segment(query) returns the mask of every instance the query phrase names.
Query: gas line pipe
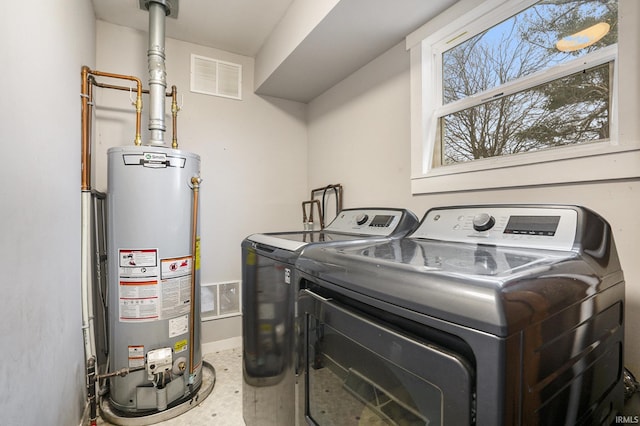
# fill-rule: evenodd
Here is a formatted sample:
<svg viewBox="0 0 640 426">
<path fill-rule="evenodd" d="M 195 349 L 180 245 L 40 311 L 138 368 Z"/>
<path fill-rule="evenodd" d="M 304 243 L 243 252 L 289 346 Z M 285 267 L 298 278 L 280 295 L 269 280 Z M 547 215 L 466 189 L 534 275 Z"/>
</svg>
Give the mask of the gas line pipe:
<svg viewBox="0 0 640 426">
<path fill-rule="evenodd" d="M 192 380 L 195 371 L 194 360 L 194 350 L 195 328 L 195 304 L 196 282 L 197 250 L 197 230 L 198 220 L 199 198 L 199 188 L 202 180 L 198 175 L 191 178 L 193 194 L 192 209 L 192 218 L 191 241 L 192 254 L 191 277 L 190 296 L 191 304 L 190 302 L 189 352 L 190 380 Z"/>
</svg>

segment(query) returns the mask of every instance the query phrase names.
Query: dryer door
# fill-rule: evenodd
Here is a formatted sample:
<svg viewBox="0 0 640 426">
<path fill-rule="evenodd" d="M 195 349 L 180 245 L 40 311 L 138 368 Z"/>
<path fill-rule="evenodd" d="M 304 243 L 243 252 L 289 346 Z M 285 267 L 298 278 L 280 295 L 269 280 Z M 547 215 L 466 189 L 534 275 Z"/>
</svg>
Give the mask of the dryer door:
<svg viewBox="0 0 640 426">
<path fill-rule="evenodd" d="M 395 424 L 400 425 L 461 425 L 473 423 L 472 402 L 473 374 L 467 362 L 455 354 L 445 349 L 410 338 L 387 327 L 383 323 L 308 290 L 301 290 L 299 306 L 305 318 L 305 381 L 303 390 L 305 421 L 310 424 L 325 425 Z"/>
</svg>

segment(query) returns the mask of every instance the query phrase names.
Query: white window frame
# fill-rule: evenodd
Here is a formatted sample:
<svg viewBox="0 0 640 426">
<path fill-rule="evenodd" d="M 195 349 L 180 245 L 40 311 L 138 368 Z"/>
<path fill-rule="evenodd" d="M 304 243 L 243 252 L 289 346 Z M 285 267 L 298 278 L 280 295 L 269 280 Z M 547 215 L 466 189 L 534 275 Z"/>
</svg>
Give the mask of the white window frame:
<svg viewBox="0 0 640 426">
<path fill-rule="evenodd" d="M 433 155 L 435 147 L 438 118 L 474 99 L 464 99 L 442 106 L 441 55 L 448 40 L 456 39 L 456 44 L 534 4 L 538 0 L 462 0 L 449 9 L 408 36 L 406 41 L 411 60 L 411 173 L 413 194 L 446 192 L 493 188 L 503 188 L 629 178 L 638 176 L 639 140 L 620 140 L 618 128 L 618 46 L 612 46 L 546 71 L 527 77 L 527 81 L 547 82 L 586 68 L 613 61 L 614 67 L 610 124 L 610 139 L 603 141 L 517 154 L 476 160 L 469 162 L 437 167 L 433 167 Z M 473 96 L 483 99 L 507 90 L 511 93 L 521 90 L 523 79 Z"/>
</svg>

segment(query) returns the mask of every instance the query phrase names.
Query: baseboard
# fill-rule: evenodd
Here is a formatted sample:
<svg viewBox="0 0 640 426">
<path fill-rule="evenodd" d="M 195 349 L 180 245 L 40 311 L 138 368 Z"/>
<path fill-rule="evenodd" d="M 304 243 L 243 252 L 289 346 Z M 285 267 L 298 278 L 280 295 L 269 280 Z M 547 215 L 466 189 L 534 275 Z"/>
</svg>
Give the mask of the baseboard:
<svg viewBox="0 0 640 426">
<path fill-rule="evenodd" d="M 242 336 L 235 337 L 217 341 L 204 343 L 202 345 L 202 354 L 205 355 L 209 353 L 237 348 L 242 348 Z"/>
</svg>

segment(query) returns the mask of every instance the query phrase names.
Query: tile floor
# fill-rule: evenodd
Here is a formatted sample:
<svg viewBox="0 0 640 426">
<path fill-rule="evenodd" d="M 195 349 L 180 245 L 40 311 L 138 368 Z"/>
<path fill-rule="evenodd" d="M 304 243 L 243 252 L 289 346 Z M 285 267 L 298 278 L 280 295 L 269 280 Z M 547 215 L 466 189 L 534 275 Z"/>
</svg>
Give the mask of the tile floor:
<svg viewBox="0 0 640 426">
<path fill-rule="evenodd" d="M 161 426 L 202 426 L 206 425 L 227 426 L 244 426 L 245 424 L 242 418 L 242 351 L 240 347 L 216 352 L 203 355 L 204 359 L 214 367 L 216 375 L 216 381 L 212 391 L 202 403 L 186 412 L 172 419 L 155 424 Z M 98 426 L 106 426 L 111 424 L 99 418 Z"/>
<path fill-rule="evenodd" d="M 214 367 L 216 375 L 216 380 L 214 388 L 208 396 L 202 403 L 177 417 L 155 424 L 161 426 L 203 426 L 207 425 L 226 426 L 245 426 L 242 416 L 242 351 L 240 347 L 231 349 L 218 351 L 204 355 L 204 359 Z M 626 402 L 623 414 L 631 417 L 632 423 L 637 423 L 637 417 L 640 413 L 640 393 L 636 393 Z M 107 426 L 112 425 L 99 418 L 97 426 Z"/>
</svg>

